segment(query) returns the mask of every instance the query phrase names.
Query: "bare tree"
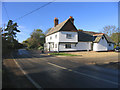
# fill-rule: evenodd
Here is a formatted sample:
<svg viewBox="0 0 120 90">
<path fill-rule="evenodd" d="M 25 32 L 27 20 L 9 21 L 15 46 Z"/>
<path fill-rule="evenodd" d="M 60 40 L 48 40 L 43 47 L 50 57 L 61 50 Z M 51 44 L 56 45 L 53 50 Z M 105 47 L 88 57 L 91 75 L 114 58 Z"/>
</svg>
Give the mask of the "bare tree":
<svg viewBox="0 0 120 90">
<path fill-rule="evenodd" d="M 102 32 L 108 35 L 109 36 L 110 36 L 114 33 L 117 33 L 118 32 L 118 28 L 115 28 L 117 27 L 113 25 L 109 25 L 104 27 L 103 28 Z"/>
</svg>

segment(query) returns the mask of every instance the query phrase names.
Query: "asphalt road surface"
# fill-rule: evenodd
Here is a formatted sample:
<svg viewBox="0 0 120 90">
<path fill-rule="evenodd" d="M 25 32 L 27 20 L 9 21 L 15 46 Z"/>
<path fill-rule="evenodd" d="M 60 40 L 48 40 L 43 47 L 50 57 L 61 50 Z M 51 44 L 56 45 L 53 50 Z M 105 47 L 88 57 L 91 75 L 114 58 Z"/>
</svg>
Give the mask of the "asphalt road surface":
<svg viewBox="0 0 120 90">
<path fill-rule="evenodd" d="M 17 65 L 27 77 L 35 86 L 37 88 L 118 88 L 119 85 L 120 87 L 120 84 L 118 84 L 118 71 L 113 69 L 104 68 L 91 65 L 85 65 L 84 63 L 80 63 L 72 62 L 70 57 L 67 58 L 69 59 L 64 59 L 57 57 L 49 56 L 45 54 L 32 54 L 28 51 L 23 49 L 20 49 L 12 54 L 13 57 L 15 62 Z M 83 58 L 78 58 L 81 59 Z"/>
</svg>

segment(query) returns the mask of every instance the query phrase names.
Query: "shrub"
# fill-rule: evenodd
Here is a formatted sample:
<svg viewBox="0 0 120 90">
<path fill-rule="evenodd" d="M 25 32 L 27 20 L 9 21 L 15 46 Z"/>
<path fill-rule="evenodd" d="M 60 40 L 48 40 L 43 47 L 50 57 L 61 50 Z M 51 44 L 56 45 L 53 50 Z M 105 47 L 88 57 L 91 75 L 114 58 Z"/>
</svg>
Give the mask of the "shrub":
<svg viewBox="0 0 120 90">
<path fill-rule="evenodd" d="M 37 50 L 43 50 L 44 49 L 43 46 L 41 46 L 37 48 L 39 49 Z"/>
</svg>

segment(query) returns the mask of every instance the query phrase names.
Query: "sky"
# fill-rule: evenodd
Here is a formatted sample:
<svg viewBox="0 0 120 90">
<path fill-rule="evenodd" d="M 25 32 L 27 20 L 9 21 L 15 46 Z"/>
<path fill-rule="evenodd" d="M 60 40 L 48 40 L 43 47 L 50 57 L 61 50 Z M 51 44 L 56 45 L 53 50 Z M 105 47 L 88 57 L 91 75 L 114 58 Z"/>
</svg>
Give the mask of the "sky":
<svg viewBox="0 0 120 90">
<path fill-rule="evenodd" d="M 118 2 L 54 2 L 32 13 L 20 19 L 18 19 L 15 21 L 14 20 L 36 9 L 49 2 L 3 2 L 1 3 L 5 5 L 2 5 L 2 24 L 7 23 L 9 19 L 12 20 L 18 24 L 19 27 L 18 28 L 21 32 L 17 34 L 17 39 L 20 43 L 30 37 L 30 35 L 33 31 L 35 29 L 40 29 L 44 32 L 48 29 L 54 26 L 54 19 L 56 16 L 59 20 L 59 24 L 60 23 L 64 21 L 70 17 L 68 16 L 73 16 L 74 20 L 74 23 L 77 29 L 82 29 L 86 31 L 90 31 L 101 32 L 104 26 L 111 25 L 115 25 L 117 28 L 118 24 Z"/>
</svg>

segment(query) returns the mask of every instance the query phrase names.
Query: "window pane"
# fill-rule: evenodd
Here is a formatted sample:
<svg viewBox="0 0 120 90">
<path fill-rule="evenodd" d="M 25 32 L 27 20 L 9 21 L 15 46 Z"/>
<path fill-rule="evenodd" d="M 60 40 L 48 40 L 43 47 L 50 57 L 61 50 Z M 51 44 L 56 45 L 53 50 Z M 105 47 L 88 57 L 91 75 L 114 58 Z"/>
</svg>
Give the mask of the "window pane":
<svg viewBox="0 0 120 90">
<path fill-rule="evenodd" d="M 71 48 L 71 44 L 67 44 L 66 43 L 65 48 Z"/>
<path fill-rule="evenodd" d="M 57 38 L 57 35 L 55 35 L 55 38 Z"/>
<path fill-rule="evenodd" d="M 57 44 L 55 44 L 55 48 L 57 48 Z"/>
<path fill-rule="evenodd" d="M 70 34 L 66 34 L 66 38 L 72 38 L 72 35 Z"/>
</svg>

